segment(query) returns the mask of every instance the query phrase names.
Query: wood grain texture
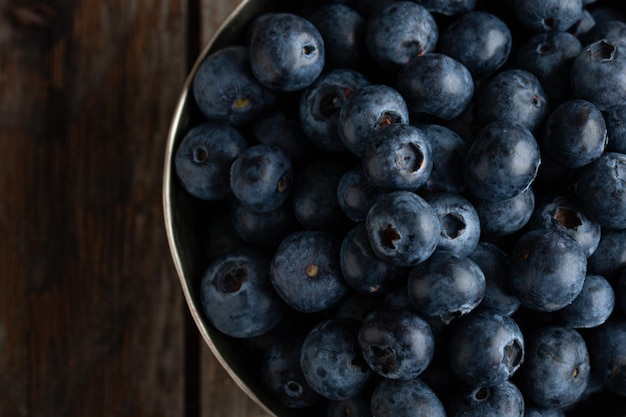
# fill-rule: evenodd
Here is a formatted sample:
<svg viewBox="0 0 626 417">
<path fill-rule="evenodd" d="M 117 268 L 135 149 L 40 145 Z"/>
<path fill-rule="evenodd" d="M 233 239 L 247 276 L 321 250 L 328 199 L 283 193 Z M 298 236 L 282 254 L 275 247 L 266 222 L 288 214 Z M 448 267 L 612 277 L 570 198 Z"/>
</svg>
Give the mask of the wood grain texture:
<svg viewBox="0 0 626 417">
<path fill-rule="evenodd" d="M 0 1 L 0 137 L 4 156 L 0 168 L 0 263 L 3 267 L 0 294 L 0 416 L 180 416 L 186 413 L 185 360 L 185 325 L 187 313 L 170 258 L 163 226 L 161 191 L 164 147 L 170 118 L 186 72 L 187 6 L 185 1 L 60 0 L 37 3 L 22 1 Z"/>
</svg>

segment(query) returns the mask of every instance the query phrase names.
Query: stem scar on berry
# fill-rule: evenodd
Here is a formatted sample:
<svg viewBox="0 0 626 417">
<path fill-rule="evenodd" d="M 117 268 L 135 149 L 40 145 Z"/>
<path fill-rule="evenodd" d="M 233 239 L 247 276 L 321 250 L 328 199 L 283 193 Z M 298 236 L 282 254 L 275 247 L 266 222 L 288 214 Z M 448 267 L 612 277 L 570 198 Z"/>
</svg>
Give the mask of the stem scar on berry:
<svg viewBox="0 0 626 417">
<path fill-rule="evenodd" d="M 583 224 L 579 217 L 574 210 L 568 208 L 562 207 L 558 207 L 555 212 L 553 218 L 554 224 L 560 224 L 566 228 L 575 230 Z"/>
<path fill-rule="evenodd" d="M 314 278 L 318 276 L 319 272 L 319 266 L 315 264 L 309 264 L 305 269 L 305 273 L 308 278 Z"/>
<path fill-rule="evenodd" d="M 602 40 L 597 42 L 590 45 L 587 50 L 591 58 L 597 61 L 608 61 L 612 60 L 616 47 L 607 41 L 606 40 Z"/>
<path fill-rule="evenodd" d="M 245 266 L 237 265 L 224 274 L 221 278 L 218 283 L 219 289 L 224 293 L 234 293 L 240 290 L 243 284 L 246 280 L 248 275 L 248 270 Z"/>
<path fill-rule="evenodd" d="M 380 236 L 381 242 L 383 246 L 390 249 L 395 250 L 396 248 L 394 241 L 399 240 L 401 237 L 396 228 L 395 228 L 389 223 L 384 229 L 380 230 Z"/>
<path fill-rule="evenodd" d="M 236 98 L 233 102 L 232 107 L 235 110 L 240 110 L 245 108 L 249 106 L 250 102 L 249 98 L 243 97 L 238 97 L 240 98 Z"/>
<path fill-rule="evenodd" d="M 521 250 L 517 260 L 519 262 L 517 263 L 522 263 L 526 261 L 530 256 L 530 251 L 526 250 Z"/>
<path fill-rule="evenodd" d="M 286 191 L 289 185 L 289 181 L 287 177 L 288 176 L 282 176 L 280 177 L 277 184 L 277 190 L 278 192 L 282 192 Z"/>
</svg>

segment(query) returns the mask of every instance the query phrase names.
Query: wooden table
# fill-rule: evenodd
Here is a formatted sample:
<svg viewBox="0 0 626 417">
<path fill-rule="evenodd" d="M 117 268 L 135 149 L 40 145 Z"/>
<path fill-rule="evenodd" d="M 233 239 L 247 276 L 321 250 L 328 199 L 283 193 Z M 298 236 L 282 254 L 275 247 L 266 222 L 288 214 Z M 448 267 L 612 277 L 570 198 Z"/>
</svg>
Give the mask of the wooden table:
<svg viewBox="0 0 626 417">
<path fill-rule="evenodd" d="M 201 340 L 185 304 L 165 237 L 161 193 L 165 142 L 173 110 L 185 78 L 199 51 L 239 0 L 54 0 L 42 1 L 0 0 L 0 133 L 2 156 L 0 167 L 0 379 L 0 416 L 85 416 L 260 417 L 265 415 L 230 379 Z"/>
</svg>

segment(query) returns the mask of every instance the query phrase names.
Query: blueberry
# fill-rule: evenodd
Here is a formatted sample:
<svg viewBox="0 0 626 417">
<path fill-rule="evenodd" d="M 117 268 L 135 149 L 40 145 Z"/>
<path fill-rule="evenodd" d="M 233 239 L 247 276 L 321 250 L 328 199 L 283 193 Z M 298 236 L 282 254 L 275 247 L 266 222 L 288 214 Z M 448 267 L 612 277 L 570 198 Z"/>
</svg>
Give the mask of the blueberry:
<svg viewBox="0 0 626 417">
<path fill-rule="evenodd" d="M 516 373 L 524 361 L 525 351 L 525 342 L 522 332 L 514 320 L 508 316 L 489 309 L 478 309 L 452 323 L 448 352 L 448 358 L 452 370 L 460 380 L 474 387 L 494 387 L 503 383 Z"/>
<path fill-rule="evenodd" d="M 544 153 L 566 168 L 578 168 L 588 164 L 599 158 L 603 153 L 608 140 L 606 123 L 603 114 L 595 105 L 585 100 L 575 99 L 563 102 L 546 119 L 544 132 L 542 136 Z"/>
<path fill-rule="evenodd" d="M 462 63 L 470 72 L 475 79 L 480 79 L 492 73 L 504 65 L 508 58 L 512 47 L 512 35 L 510 29 L 504 21 L 495 15 L 487 12 L 479 11 L 470 11 L 460 16 L 441 32 L 438 45 L 438 50 Z"/>
<path fill-rule="evenodd" d="M 474 94 L 474 82 L 468 69 L 460 62 L 444 54 L 432 52 L 412 57 L 401 69 L 396 80 L 396 88 L 404 97 L 411 114 L 433 116 L 441 119 L 448 120 L 458 117 L 468 106 Z"/>
<path fill-rule="evenodd" d="M 435 124 L 426 124 L 424 125 L 419 125 L 419 129 L 427 136 L 431 146 L 431 153 L 433 161 L 433 168 L 423 188 L 428 193 L 434 193 L 443 192 L 461 194 L 466 188 L 463 176 L 462 166 L 468 147 L 466 143 L 459 135 L 449 128 Z"/>
<path fill-rule="evenodd" d="M 230 165 L 247 148 L 248 143 L 237 129 L 226 125 L 211 123 L 202 123 L 189 130 L 183 138 L 176 152 L 174 163 L 175 172 L 184 189 L 193 196 L 205 200 L 218 200 L 232 195 L 229 180 Z"/>
<path fill-rule="evenodd" d="M 540 150 L 533 134 L 523 125 L 515 122 L 497 121 L 489 124 L 480 130 L 469 149 L 465 160 L 464 171 L 464 177 L 468 190 L 475 196 L 481 199 L 492 201 L 510 199 L 521 193 L 531 185 L 537 174 L 541 159 Z"/>
<path fill-rule="evenodd" d="M 231 218 L 234 230 L 241 239 L 247 243 L 253 245 L 270 248 L 274 248 L 280 244 L 285 237 L 299 229 L 299 225 L 288 205 L 282 205 L 271 211 L 260 213 L 250 209 L 242 203 L 235 201 L 231 210 Z"/>
<path fill-rule="evenodd" d="M 432 207 L 421 197 L 409 191 L 397 191 L 381 195 L 372 206 L 366 218 L 366 224 L 368 235 L 373 251 L 381 258 L 400 266 L 414 266 L 430 257 L 434 252 L 439 241 L 439 222 L 436 214 Z"/>
<path fill-rule="evenodd" d="M 356 69 L 364 67 L 365 60 L 367 56 L 364 39 L 366 20 L 360 13 L 349 4 L 337 3 L 319 5 L 308 18 L 318 29 L 323 39 L 325 47 L 325 70 L 344 68 Z"/>
<path fill-rule="evenodd" d="M 369 181 L 378 189 L 384 191 L 393 191 L 400 190 L 415 191 L 425 183 L 431 173 L 433 165 L 430 145 L 424 133 L 416 127 L 406 124 L 395 124 L 383 129 L 377 130 L 371 137 L 369 142 L 364 150 L 362 159 L 363 169 Z"/>
<path fill-rule="evenodd" d="M 421 314 L 428 317 L 438 318 L 446 324 L 457 318 L 467 314 L 478 306 L 484 297 L 486 285 L 485 276 L 476 263 L 466 256 L 444 251 L 436 251 L 430 258 L 411 269 L 408 280 L 409 297 L 414 308 Z"/>
<path fill-rule="evenodd" d="M 555 312 L 558 318 L 559 322 L 566 326 L 576 328 L 590 328 L 599 326 L 607 320 L 612 313 L 615 306 L 615 293 L 610 283 L 604 277 L 597 275 L 588 275 L 585 279 L 580 293 L 569 305 Z"/>
<path fill-rule="evenodd" d="M 568 29 L 580 18 L 583 8 L 582 0 L 514 0 L 514 9 L 517 19 L 534 32 L 563 31 Z"/>
<path fill-rule="evenodd" d="M 418 378 L 407 381 L 386 379 L 379 382 L 375 389 L 371 399 L 372 417 L 446 417 L 445 410 L 440 400 L 430 387 Z"/>
<path fill-rule="evenodd" d="M 281 149 L 268 145 L 261 144 L 248 147 L 232 163 L 230 171 L 230 186 L 235 198 L 252 210 L 260 213 L 275 210 L 287 200 L 293 184 L 293 172 L 290 160 Z"/>
<path fill-rule="evenodd" d="M 408 124 L 409 120 L 408 109 L 403 97 L 395 89 L 383 84 L 372 84 L 361 88 L 351 94 L 341 107 L 337 124 L 339 137 L 347 149 L 356 155 L 361 157 L 371 134 L 378 129 L 394 124 Z"/>
<path fill-rule="evenodd" d="M 301 349 L 300 364 L 305 377 L 310 386 L 322 396 L 331 400 L 342 400 L 351 398 L 366 389 L 371 384 L 373 373 L 363 359 L 357 343 L 359 327 L 357 321 L 347 319 L 331 318 L 319 322 L 306 336 Z"/>
<path fill-rule="evenodd" d="M 626 41 L 626 22 L 614 16 L 605 19 L 601 17 L 599 21 L 596 17 L 595 19 L 595 25 L 586 33 L 580 37 L 581 41 L 585 46 L 598 41 L 605 39 L 620 41 Z M 592 16 L 598 17 L 597 10 Z"/>
<path fill-rule="evenodd" d="M 283 405 L 290 408 L 303 408 L 312 406 L 321 401 L 322 397 L 311 388 L 304 377 L 300 364 L 300 356 L 301 348 L 304 338 L 299 336 L 281 337 L 270 345 L 261 360 L 261 383 L 268 392 Z"/>
<path fill-rule="evenodd" d="M 314 25 L 303 17 L 290 13 L 273 13 L 258 23 L 255 28 L 250 43 L 249 51 L 251 68 L 254 75 L 261 83 L 275 90 L 282 91 L 294 91 L 301 90 L 309 86 L 316 80 L 323 70 L 325 53 L 323 38 Z"/>
<path fill-rule="evenodd" d="M 592 102 L 602 111 L 608 110 L 626 105 L 626 96 L 623 92 L 626 88 L 626 56 L 622 53 L 626 48 L 626 41 L 620 41 L 608 39 L 602 39 L 586 46 L 573 62 L 571 72 L 572 90 L 574 97 Z"/>
<path fill-rule="evenodd" d="M 440 240 L 438 244 L 438 250 L 450 251 L 456 254 L 465 256 L 470 254 L 475 248 L 479 241 L 481 234 L 480 222 L 477 212 L 471 203 L 466 199 L 458 194 L 446 193 L 435 193 L 426 197 L 426 200 L 435 211 L 439 219 L 441 227 Z"/>
<path fill-rule="evenodd" d="M 230 336 L 238 338 L 247 338 L 260 335 L 269 331 L 278 325 L 286 310 L 285 305 L 277 294 L 269 280 L 270 258 L 265 253 L 255 249 L 247 248 L 239 248 L 225 254 L 211 262 L 202 275 L 200 290 L 200 305 L 205 316 L 211 324 L 221 332 Z"/>
<path fill-rule="evenodd" d="M 561 408 L 547 408 L 539 407 L 533 404 L 526 404 L 525 406 L 524 417 L 565 417 L 565 415 Z"/>
<path fill-rule="evenodd" d="M 416 2 L 426 8 L 429 12 L 449 16 L 457 16 L 472 11 L 477 4 L 477 0 L 416 0 Z"/>
<path fill-rule="evenodd" d="M 340 241 L 330 234 L 319 231 L 299 231 L 291 234 L 283 240 L 274 253 L 271 263 L 269 272 L 271 281 L 279 295 L 283 298 L 288 305 L 297 311 L 308 313 L 327 310 L 338 305 L 348 291 L 348 286 L 342 277 L 339 262 Z"/>
<path fill-rule="evenodd" d="M 347 318 L 359 321 L 360 322 L 370 313 L 376 309 L 382 307 L 384 304 L 384 297 L 380 296 L 370 296 L 370 294 L 355 292 L 350 292 L 333 311 L 333 317 L 340 318 Z"/>
<path fill-rule="evenodd" d="M 530 219 L 527 224 L 527 229 L 553 228 L 564 231 L 574 238 L 582 248 L 587 257 L 591 256 L 598 246 L 601 236 L 601 228 L 598 224 L 591 220 L 582 207 L 581 203 L 575 196 L 562 193 L 557 194 L 545 194 L 541 200 L 537 205 Z"/>
<path fill-rule="evenodd" d="M 305 134 L 299 121 L 293 120 L 289 118 L 282 112 L 273 112 L 271 113 L 262 115 L 249 124 L 246 133 L 249 138 L 259 143 L 277 147 L 284 151 L 287 156 L 290 160 L 294 169 L 302 165 L 311 159 L 312 155 L 315 155 L 316 148 Z"/>
<path fill-rule="evenodd" d="M 430 12 L 418 4 L 410 1 L 402 0 L 392 2 L 380 8 L 369 19 L 366 26 L 365 39 L 365 44 L 371 58 L 385 68 L 398 68 L 406 64 L 411 58 L 433 51 L 438 40 L 439 32 L 437 24 Z M 400 26 L 404 30 L 397 30 Z"/>
<path fill-rule="evenodd" d="M 626 321 L 621 317 L 613 317 L 593 331 L 589 339 L 589 352 L 591 364 L 594 374 L 598 375 L 601 383 L 607 390 L 620 396 L 626 396 Z"/>
<path fill-rule="evenodd" d="M 341 235 L 346 231 L 350 229 L 353 224 L 343 211 L 338 200 L 337 192 L 339 181 L 347 170 L 346 165 L 330 160 L 318 159 L 303 167 L 296 176 L 292 194 L 292 205 L 295 216 L 303 228 L 310 230 L 322 230 L 337 235 Z"/>
<path fill-rule="evenodd" d="M 608 142 L 606 148 L 607 151 L 622 153 L 626 153 L 626 106 L 624 106 L 604 112 L 605 121 L 607 129 Z"/>
<path fill-rule="evenodd" d="M 251 73 L 248 48 L 241 46 L 232 46 L 223 48 L 211 54 L 199 65 L 196 73 L 193 77 L 192 86 L 193 97 L 203 115 L 209 120 L 239 126 L 251 121 L 274 104 L 276 97 L 275 93 L 260 83 Z"/>
<path fill-rule="evenodd" d="M 374 202 L 381 192 L 372 185 L 365 174 L 361 165 L 356 167 L 345 172 L 341 177 L 337 185 L 337 197 L 339 205 L 347 217 L 355 222 L 364 221 L 369 210 Z"/>
<path fill-rule="evenodd" d="M 383 294 L 398 284 L 404 277 L 402 273 L 403 269 L 395 266 L 389 262 L 378 257 L 374 252 L 371 247 L 365 224 L 359 223 L 345 235 L 342 241 L 340 252 L 340 265 L 343 277 L 348 284 L 359 293 L 372 295 Z"/>
<path fill-rule="evenodd" d="M 417 314 L 411 310 L 392 307 L 382 307 L 373 311 L 362 320 L 359 330 L 358 343 L 365 360 L 372 369 L 381 376 L 391 379 L 408 380 L 414 379 L 426 369 L 432 360 L 434 352 L 434 340 L 432 332 L 428 324 Z"/>
<path fill-rule="evenodd" d="M 523 395 L 516 385 L 508 381 L 504 381 L 503 383 L 489 387 L 464 387 L 445 403 L 447 415 L 449 417 L 525 417 L 525 404 Z"/>
<path fill-rule="evenodd" d="M 601 235 L 599 243 L 595 251 L 588 259 L 589 273 L 603 276 L 613 283 L 616 280 L 624 267 L 626 267 L 626 230 L 622 229 L 612 229 L 602 228 Z"/>
<path fill-rule="evenodd" d="M 496 245 L 486 241 L 481 241 L 469 256 L 478 266 L 484 274 L 486 283 L 485 294 L 480 305 L 485 308 L 489 308 L 507 316 L 513 315 L 519 307 L 520 303 L 519 299 L 514 295 L 509 285 L 508 270 L 508 261 L 507 254 Z"/>
<path fill-rule="evenodd" d="M 553 408 L 563 407 L 573 404 L 581 397 L 588 383 L 590 374 L 590 360 L 585 341 L 575 329 L 559 326 L 548 326 L 536 330 L 528 335 L 526 343 L 526 353 L 524 365 L 520 368 L 519 379 L 520 387 L 528 401 L 542 407 Z"/>
<path fill-rule="evenodd" d="M 371 402 L 369 392 L 361 392 L 353 397 L 343 400 L 332 400 L 328 401 L 326 409 L 326 417 L 372 417 L 371 410 Z"/>
<path fill-rule="evenodd" d="M 361 73 L 347 69 L 337 69 L 323 74 L 309 87 L 301 93 L 299 111 L 301 125 L 305 133 L 315 145 L 326 151 L 337 152 L 344 150 L 344 145 L 339 136 L 337 124 L 340 110 L 344 102 L 356 91 L 369 83 Z"/>
<path fill-rule="evenodd" d="M 610 152 L 604 152 L 602 156 L 580 170 L 577 185 L 577 194 L 590 218 L 603 227 L 615 229 L 621 229 L 626 227 L 626 185 L 624 181 L 626 177 L 626 154 Z"/>
<path fill-rule="evenodd" d="M 483 125 L 495 121 L 505 121 L 519 123 L 533 131 L 547 115 L 549 110 L 549 103 L 548 98 L 540 82 L 534 74 L 522 69 L 505 69 L 487 79 L 478 90 L 476 94 L 476 117 Z"/>
<path fill-rule="evenodd" d="M 570 74 L 573 61 L 582 50 L 582 44 L 572 33 L 554 31 L 534 35 L 522 44 L 517 52 L 516 63 L 519 68 L 530 72 L 538 79 L 549 99 L 560 99 L 570 96 Z"/>
<path fill-rule="evenodd" d="M 580 292 L 585 279 L 587 268 L 587 257 L 579 244 L 566 232 L 556 229 L 536 229 L 523 234 L 517 241 L 509 256 L 509 272 L 510 282 L 514 293 L 525 307 L 535 311 L 548 312 L 557 310 L 569 305 Z"/>
</svg>

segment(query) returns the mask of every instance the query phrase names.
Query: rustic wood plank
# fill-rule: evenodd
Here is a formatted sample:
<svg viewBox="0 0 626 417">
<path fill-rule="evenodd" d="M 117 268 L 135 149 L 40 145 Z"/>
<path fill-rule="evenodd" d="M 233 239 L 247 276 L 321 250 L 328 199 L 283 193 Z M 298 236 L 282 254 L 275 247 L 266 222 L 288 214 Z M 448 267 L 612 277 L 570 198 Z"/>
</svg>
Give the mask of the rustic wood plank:
<svg viewBox="0 0 626 417">
<path fill-rule="evenodd" d="M 179 285 L 169 256 L 162 218 L 161 190 L 164 147 L 169 123 L 186 71 L 186 1 L 59 0 L 36 3 L 21 1 L 0 2 L 0 130 L 4 156 L 0 169 L 0 263 L 3 267 L 0 295 L 0 416 L 185 416 L 185 323 L 188 319 Z"/>
</svg>

